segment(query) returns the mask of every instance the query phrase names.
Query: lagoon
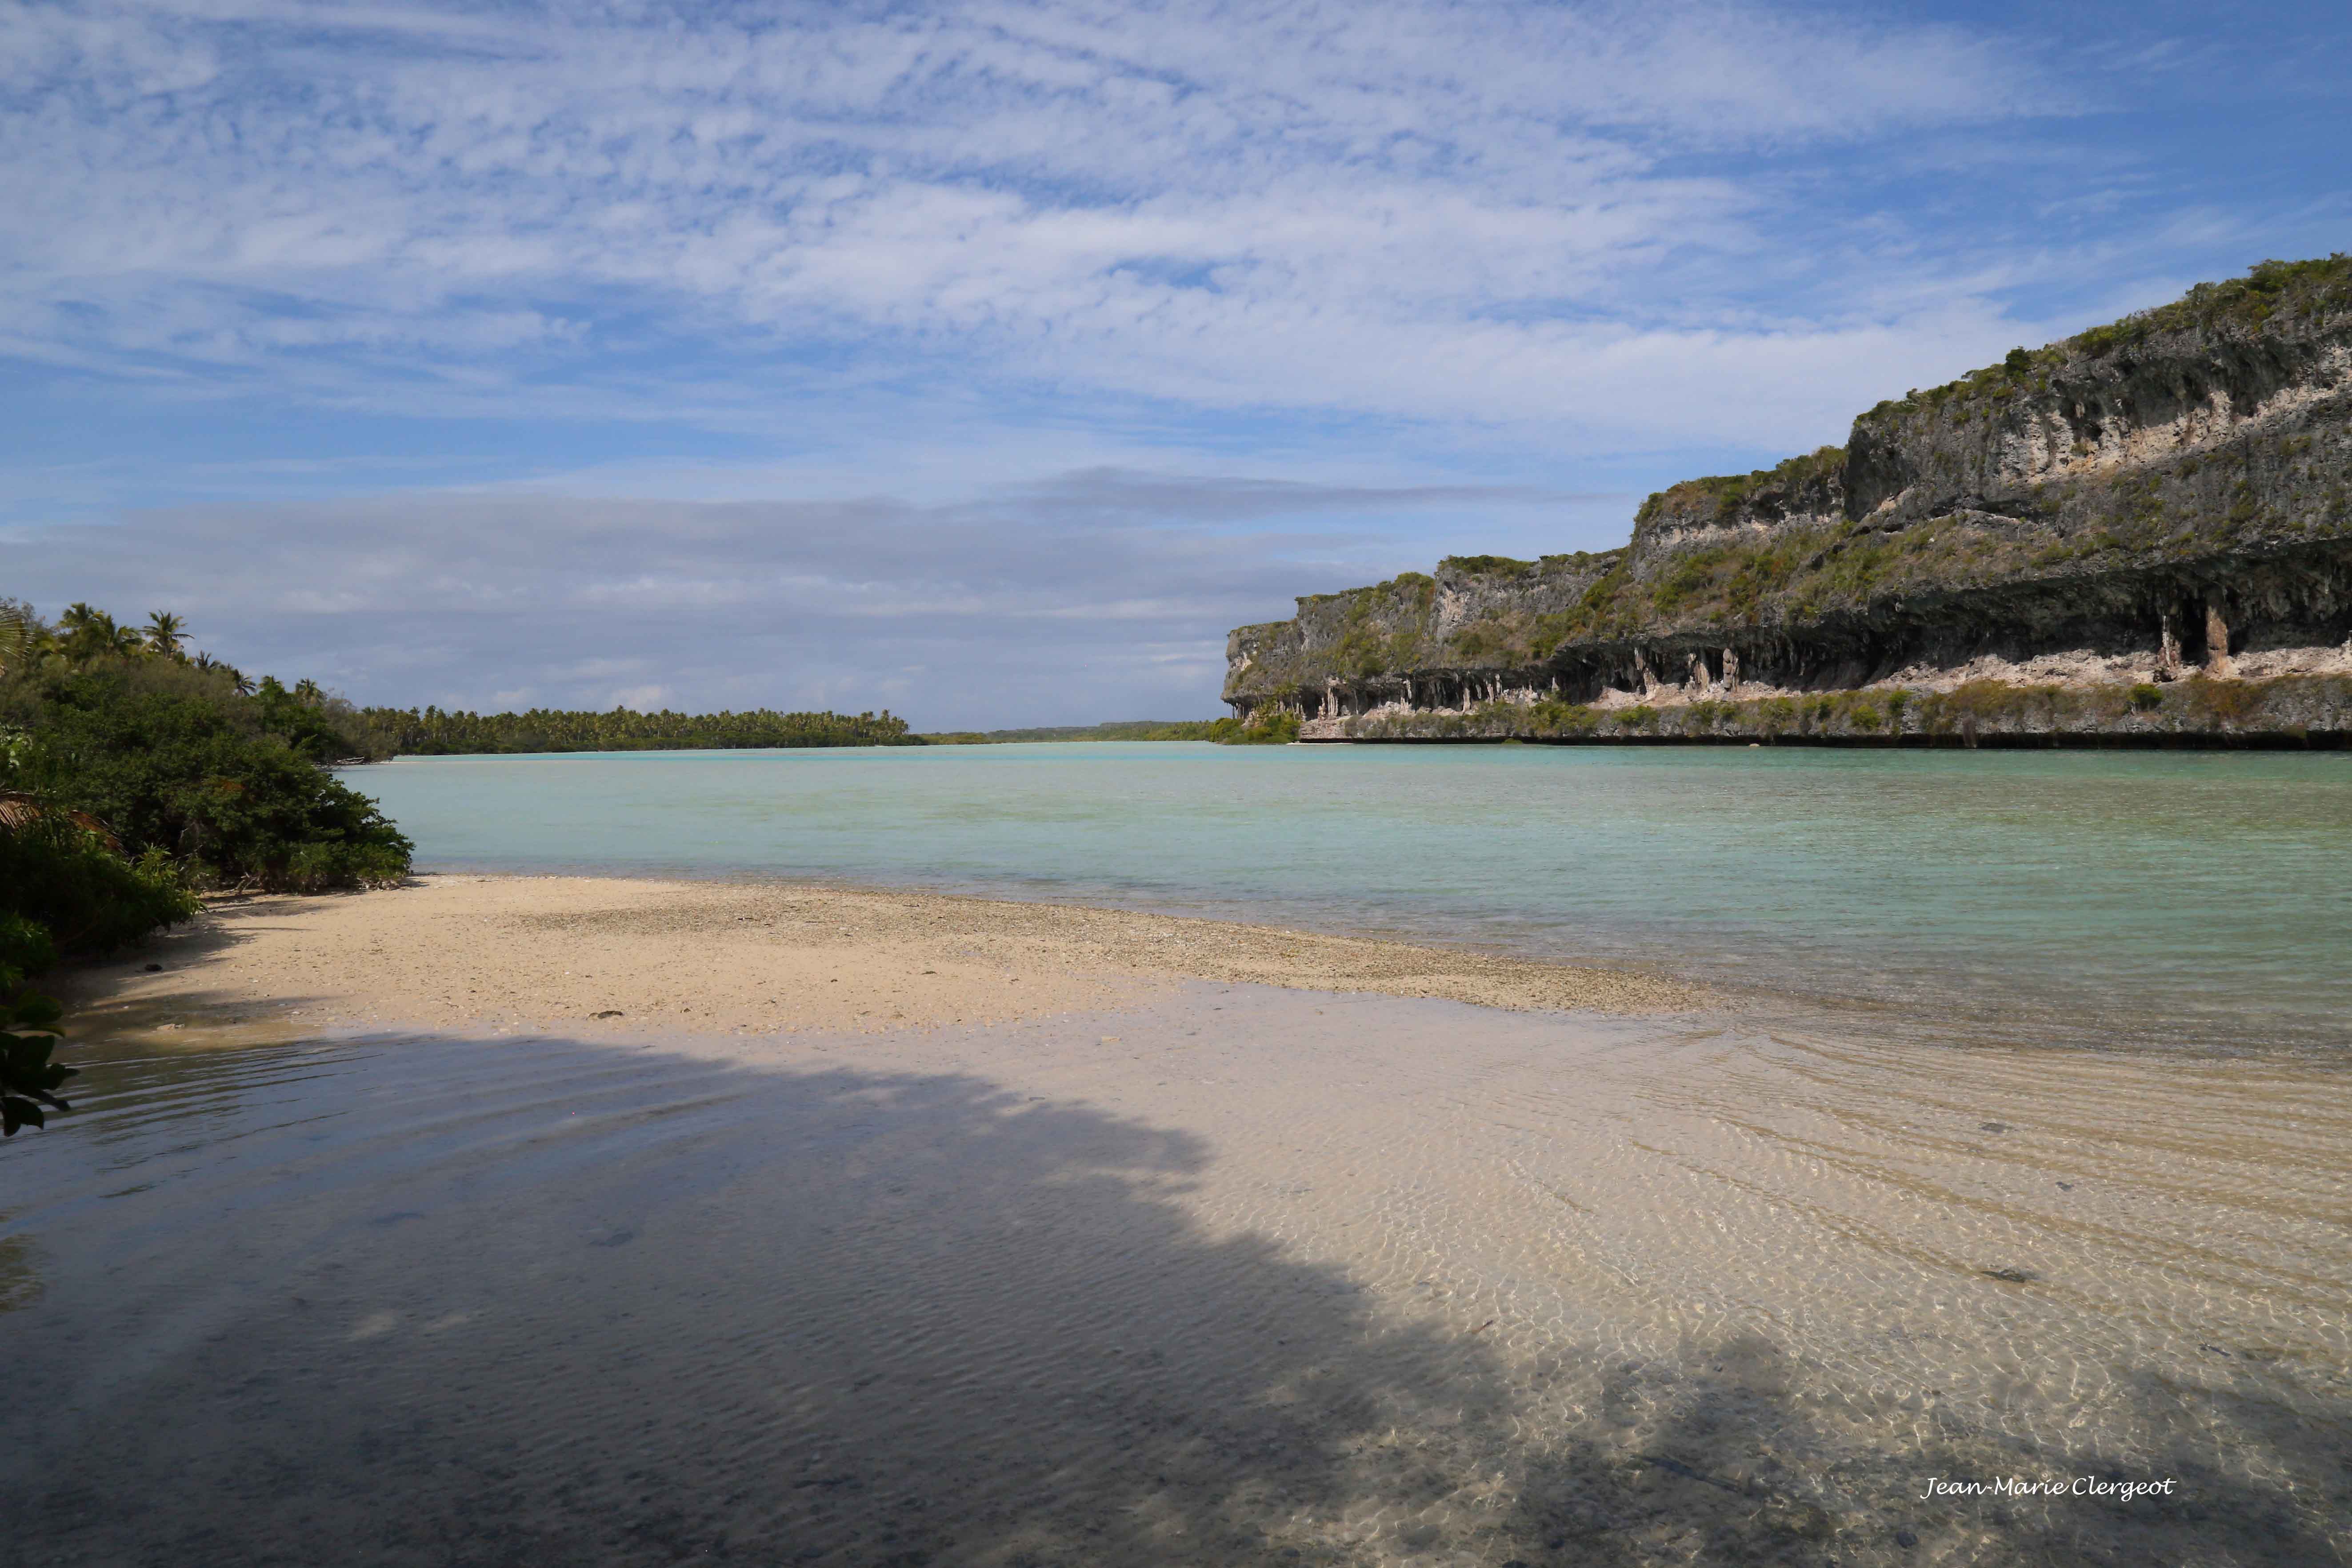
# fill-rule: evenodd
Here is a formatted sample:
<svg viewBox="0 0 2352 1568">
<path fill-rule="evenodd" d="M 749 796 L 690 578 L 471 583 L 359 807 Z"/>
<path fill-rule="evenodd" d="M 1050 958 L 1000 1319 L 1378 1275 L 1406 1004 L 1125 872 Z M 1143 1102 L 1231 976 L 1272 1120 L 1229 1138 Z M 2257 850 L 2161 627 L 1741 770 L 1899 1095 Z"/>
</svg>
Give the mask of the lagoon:
<svg viewBox="0 0 2352 1568">
<path fill-rule="evenodd" d="M 0 1446 L 16 1538 L 54 1563 L 352 1562 L 1089 1563 L 1969 1563 L 2343 1561 L 2352 1403 L 2342 1007 L 2347 774 L 2336 758 L 1082 746 L 435 759 L 361 771 L 439 871 L 689 873 L 702 882 L 444 878 L 360 896 L 234 902 L 126 961 L 80 973 L 73 1112 L 0 1147 L 0 1307 L 16 1367 Z M 1733 1002 L 1621 1017 L 1105 970 L 1095 1000 L 1059 985 L 1111 950 L 1076 942 L 1068 911 L 719 884 L 733 878 L 933 887 L 1369 931 L 1696 975 Z M 1927 1481 L 2017 1476 L 2169 1485 L 2138 1500 L 1926 1497 Z M 1178 942 L 1200 963 L 1234 928 L 1199 925 Z"/>
<path fill-rule="evenodd" d="M 803 878 L 1131 907 L 1643 966 L 1731 986 L 1867 1007 L 1874 1034 L 2137 1048 L 2340 1048 L 2352 1042 L 2352 758 L 2336 754 L 1986 752 L 1492 747 L 1223 748 L 1204 744 L 1091 742 L 944 748 L 613 753 L 410 759 L 351 773 L 416 839 L 419 868 Z"/>
</svg>

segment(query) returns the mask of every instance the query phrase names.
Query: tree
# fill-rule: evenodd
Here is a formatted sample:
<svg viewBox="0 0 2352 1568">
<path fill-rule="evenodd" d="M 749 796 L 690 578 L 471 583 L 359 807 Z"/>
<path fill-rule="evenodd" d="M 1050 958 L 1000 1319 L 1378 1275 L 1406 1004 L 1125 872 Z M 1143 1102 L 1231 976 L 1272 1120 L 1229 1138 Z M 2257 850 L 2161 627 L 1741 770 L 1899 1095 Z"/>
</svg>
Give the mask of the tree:
<svg viewBox="0 0 2352 1568">
<path fill-rule="evenodd" d="M 89 658 L 103 646 L 110 651 L 116 629 L 111 616 L 84 602 L 75 602 L 68 606 L 58 622 L 58 637 L 68 656 L 78 660 Z"/>
<path fill-rule="evenodd" d="M 184 640 L 186 627 L 184 618 L 171 612 L 156 611 L 151 613 L 143 634 L 147 649 L 157 656 L 177 659 L 184 658 Z"/>
<path fill-rule="evenodd" d="M 59 620 L 64 651 L 78 663 L 106 656 L 125 656 L 138 652 L 142 645 L 137 630 L 118 625 L 110 615 L 79 601 L 69 606 Z"/>
<path fill-rule="evenodd" d="M 14 599 L 0 599 L 0 679 L 29 669 L 51 642 L 51 633 L 30 605 Z"/>
<path fill-rule="evenodd" d="M 215 658 L 207 652 L 200 651 L 190 661 L 192 668 L 201 673 L 211 674 L 217 673 L 226 678 L 234 689 L 240 695 L 252 696 L 257 689 L 255 682 L 234 667 Z"/>
</svg>

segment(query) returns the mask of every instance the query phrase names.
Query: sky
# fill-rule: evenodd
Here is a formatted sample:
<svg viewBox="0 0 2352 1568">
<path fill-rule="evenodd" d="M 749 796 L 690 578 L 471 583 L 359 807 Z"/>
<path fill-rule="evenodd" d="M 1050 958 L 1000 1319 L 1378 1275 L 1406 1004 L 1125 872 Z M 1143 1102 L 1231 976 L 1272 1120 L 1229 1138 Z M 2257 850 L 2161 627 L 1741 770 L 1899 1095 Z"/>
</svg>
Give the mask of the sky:
<svg viewBox="0 0 2352 1568">
<path fill-rule="evenodd" d="M 1860 409 L 2273 258 L 2352 250 L 2352 6 L 1457 3 L 726 5 L 302 3 L 30 4 L 0 12 L 0 594 L 186 616 L 198 645 L 235 663 L 396 706 L 889 709 L 933 730 L 1215 714 L 1226 629 L 1454 552 L 1530 555 L 1619 544 L 1649 490 L 1839 441 Z"/>
</svg>

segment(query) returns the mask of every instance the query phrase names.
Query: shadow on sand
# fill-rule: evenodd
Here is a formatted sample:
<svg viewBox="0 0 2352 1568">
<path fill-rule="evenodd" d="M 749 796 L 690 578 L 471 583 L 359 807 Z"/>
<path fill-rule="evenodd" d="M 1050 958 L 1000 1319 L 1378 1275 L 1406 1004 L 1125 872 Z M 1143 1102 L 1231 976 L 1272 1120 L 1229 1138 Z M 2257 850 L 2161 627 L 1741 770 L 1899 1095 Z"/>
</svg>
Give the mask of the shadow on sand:
<svg viewBox="0 0 2352 1568">
<path fill-rule="evenodd" d="M 2147 1376 L 2140 1395 L 2181 1434 L 2171 1502 L 1917 1502 L 1926 1477 L 2078 1471 L 1956 1425 L 1889 1414 L 1885 1447 L 1819 1421 L 1824 1397 L 1854 1398 L 1750 1335 L 1642 1366 L 1567 1344 L 1510 1365 L 1486 1340 L 1380 1305 L 1339 1269 L 1303 1262 L 1256 1234 L 1205 1234 L 1181 1199 L 1213 1154 L 1196 1138 L 968 1077 L 758 1069 L 605 1044 L 409 1040 L 123 1060 L 93 1068 L 84 1110 L 52 1136 L 0 1151 L 7 1224 L 42 1278 L 1 1321 L 16 1370 L 0 1424 L 9 1548 L 38 1562 L 941 1564 L 2334 1562 L 2337 1550 L 2313 1523 L 2345 1499 L 2344 1424 L 2202 1405 L 2217 1396 Z M 2214 1454 L 2224 1428 L 2261 1451 Z"/>
</svg>

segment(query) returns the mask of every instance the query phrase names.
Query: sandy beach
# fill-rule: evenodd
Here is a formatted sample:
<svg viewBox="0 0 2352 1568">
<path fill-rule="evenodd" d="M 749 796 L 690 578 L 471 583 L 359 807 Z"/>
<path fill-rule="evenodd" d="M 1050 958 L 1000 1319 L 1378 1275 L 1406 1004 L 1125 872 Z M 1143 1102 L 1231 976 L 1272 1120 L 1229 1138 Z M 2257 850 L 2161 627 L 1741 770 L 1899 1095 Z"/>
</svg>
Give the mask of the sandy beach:
<svg viewBox="0 0 2352 1568">
<path fill-rule="evenodd" d="M 1028 1019 L 1148 1000 L 1184 979 L 1447 999 L 1502 1009 L 1655 1013 L 1703 1005 L 1698 989 L 1631 973 L 1538 963 L 1452 950 L 1078 906 L 792 884 L 550 877 L 436 876 L 366 894 L 226 900 L 134 957 L 75 972 L 66 984 L 89 1022 L 102 1027 L 299 1025 L 312 1028 L 395 1023 L 434 1027 L 644 1032 L 879 1031 Z"/>
<path fill-rule="evenodd" d="M 104 1157 L 39 1200 L 62 1219 L 15 1286 L 23 1373 L 5 1478 L 56 1563 L 298 1561 L 326 1533 L 367 1560 L 894 1563 L 2306 1563 L 2345 1561 L 2352 1510 L 2351 1107 L 2333 1063 L 1893 1046 L 1633 976 L 1205 921 L 990 900 L 769 885 L 446 876 L 380 895 L 229 904 L 141 959 L 78 976 L 89 1089 L 75 1115 L 108 1131 Z M 2110 1489 L 2016 1496 L 1934 1494 L 2008 1476 Z M 122 1366 L 92 1383 L 60 1373 L 85 1342 L 122 1346 Z M 71 1478 L 102 1471 L 152 1506 L 107 1510 Z"/>
</svg>

